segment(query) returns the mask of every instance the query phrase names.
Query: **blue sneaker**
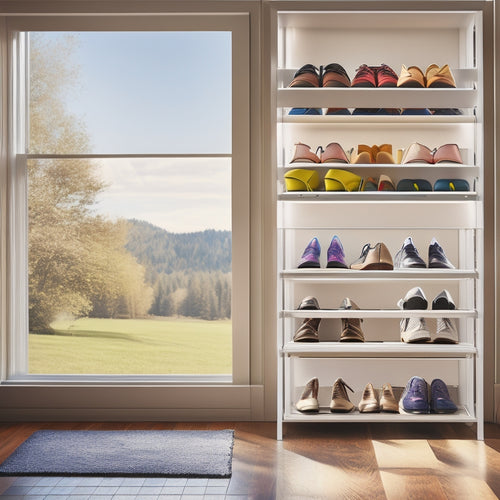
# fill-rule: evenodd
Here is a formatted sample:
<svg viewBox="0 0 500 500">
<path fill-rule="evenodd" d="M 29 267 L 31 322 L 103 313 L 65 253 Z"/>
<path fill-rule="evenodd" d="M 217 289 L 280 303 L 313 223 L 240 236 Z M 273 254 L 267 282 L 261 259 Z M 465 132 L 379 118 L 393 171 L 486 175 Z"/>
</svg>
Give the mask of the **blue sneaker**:
<svg viewBox="0 0 500 500">
<path fill-rule="evenodd" d="M 320 256 L 321 248 L 318 240 L 315 236 L 310 242 L 304 251 L 298 265 L 298 268 L 320 268 Z"/>
<path fill-rule="evenodd" d="M 399 401 L 400 413 L 429 413 L 428 388 L 426 381 L 422 378 L 418 376 L 413 376 L 408 382 Z"/>
<path fill-rule="evenodd" d="M 345 255 L 343 247 L 339 238 L 336 234 L 332 239 L 327 254 L 327 268 L 346 268 L 348 267 L 345 261 Z"/>
<path fill-rule="evenodd" d="M 452 413 L 456 412 L 458 408 L 455 404 L 451 399 L 446 385 L 441 379 L 434 379 L 431 384 L 431 399 L 430 406 L 431 412 L 436 413 Z"/>
<path fill-rule="evenodd" d="M 322 115 L 322 109 L 320 108 L 293 108 L 289 111 L 289 115 Z"/>
</svg>

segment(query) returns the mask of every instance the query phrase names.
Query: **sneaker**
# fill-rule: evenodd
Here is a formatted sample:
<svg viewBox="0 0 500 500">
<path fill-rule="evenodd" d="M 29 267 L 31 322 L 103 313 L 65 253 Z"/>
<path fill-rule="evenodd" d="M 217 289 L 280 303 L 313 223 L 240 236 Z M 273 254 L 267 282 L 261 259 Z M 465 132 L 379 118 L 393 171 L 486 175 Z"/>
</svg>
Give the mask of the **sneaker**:
<svg viewBox="0 0 500 500">
<path fill-rule="evenodd" d="M 319 310 L 320 308 L 318 300 L 314 297 L 312 296 L 308 296 L 304 298 L 303 298 L 300 304 L 299 305 L 298 310 Z"/>
<path fill-rule="evenodd" d="M 398 75 L 394 72 L 392 68 L 383 63 L 382 65 L 376 68 L 377 87 L 396 87 L 398 82 Z"/>
<path fill-rule="evenodd" d="M 322 78 L 322 87 L 350 87 L 351 83 L 350 79 L 346 71 L 340 64 L 336 63 L 331 63 L 323 67 Z"/>
<path fill-rule="evenodd" d="M 436 334 L 432 338 L 432 343 L 438 343 L 457 344 L 459 341 L 458 336 L 458 332 L 454 320 L 450 318 L 438 318 L 437 323 Z"/>
<path fill-rule="evenodd" d="M 402 248 L 397 252 L 395 256 L 394 263 L 395 268 L 426 268 L 426 265 L 422 258 L 419 255 L 418 251 L 414 245 L 411 237 L 407 237 L 404 242 Z"/>
<path fill-rule="evenodd" d="M 429 413 L 428 388 L 426 381 L 422 378 L 418 376 L 413 376 L 408 382 L 404 390 L 399 403 L 400 413 Z"/>
<path fill-rule="evenodd" d="M 428 251 L 428 258 L 429 268 L 442 268 L 455 269 L 455 267 L 447 258 L 443 249 L 439 244 L 435 238 L 433 238 L 430 243 Z"/>
<path fill-rule="evenodd" d="M 289 115 L 322 115 L 322 109 L 320 108 L 293 108 L 289 111 Z"/>
<path fill-rule="evenodd" d="M 314 413 L 319 411 L 318 397 L 319 387 L 319 379 L 315 377 L 308 381 L 303 391 L 299 401 L 295 404 L 298 411 L 306 413 Z"/>
<path fill-rule="evenodd" d="M 365 64 L 363 64 L 358 68 L 355 76 L 352 82 L 351 87 L 377 87 L 376 78 L 376 74 L 373 68 Z"/>
<path fill-rule="evenodd" d="M 341 378 L 337 378 L 333 385 L 332 392 L 332 396 L 330 404 L 330 412 L 348 412 L 352 411 L 355 407 L 350 401 L 347 393 L 347 389 L 354 393 L 354 392 Z"/>
<path fill-rule="evenodd" d="M 455 305 L 450 293 L 446 289 L 441 292 L 433 299 L 432 304 L 432 310 L 455 310 Z"/>
<path fill-rule="evenodd" d="M 365 341 L 363 332 L 361 328 L 361 318 L 341 318 L 342 326 L 342 330 L 340 340 L 340 342 L 363 342 Z M 359 310 L 358 306 L 355 302 L 348 298 L 344 298 L 344 299 L 339 309 L 350 310 Z"/>
<path fill-rule="evenodd" d="M 321 87 L 321 79 L 320 70 L 312 64 L 306 64 L 297 70 L 292 81 L 289 85 L 289 87 Z"/>
<path fill-rule="evenodd" d="M 346 268 L 348 267 L 345 261 L 345 253 L 341 242 L 338 236 L 336 234 L 332 239 L 327 254 L 327 268 Z"/>
<path fill-rule="evenodd" d="M 400 329 L 401 341 L 407 343 L 419 343 L 428 342 L 431 340 L 431 336 L 427 326 L 424 318 L 416 318 L 413 317 L 409 318 L 405 318 L 401 319 L 400 324 Z"/>
<path fill-rule="evenodd" d="M 321 266 L 319 261 L 321 249 L 318 239 L 315 236 L 310 242 L 304 251 L 298 265 L 298 268 L 318 268 Z"/>
<path fill-rule="evenodd" d="M 436 413 L 455 413 L 458 409 L 457 407 L 450 397 L 446 384 L 440 379 L 434 379 L 431 384 L 431 395 L 430 408 L 431 412 Z"/>
<path fill-rule="evenodd" d="M 427 309 L 428 302 L 423 291 L 420 287 L 415 287 L 408 291 L 404 298 L 399 300 L 397 304 L 400 309 L 407 310 L 423 310 Z"/>
<path fill-rule="evenodd" d="M 293 340 L 295 342 L 319 342 L 319 326 L 322 318 L 306 318 L 297 330 L 294 335 Z"/>
</svg>

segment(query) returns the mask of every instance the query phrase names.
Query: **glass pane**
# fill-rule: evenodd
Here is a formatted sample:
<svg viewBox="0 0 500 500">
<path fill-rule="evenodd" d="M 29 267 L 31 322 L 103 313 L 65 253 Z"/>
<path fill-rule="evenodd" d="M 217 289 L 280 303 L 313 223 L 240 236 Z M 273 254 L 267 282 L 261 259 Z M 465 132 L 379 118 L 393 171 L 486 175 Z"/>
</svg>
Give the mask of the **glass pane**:
<svg viewBox="0 0 500 500">
<path fill-rule="evenodd" d="M 227 158 L 194 158 L 172 159 L 129 158 L 90 160 L 86 159 L 28 160 L 29 189 L 29 374 L 228 374 L 232 372 L 231 283 L 231 161 Z"/>
<path fill-rule="evenodd" d="M 231 32 L 30 32 L 30 128 L 28 147 L 29 153 L 231 153 Z"/>
</svg>

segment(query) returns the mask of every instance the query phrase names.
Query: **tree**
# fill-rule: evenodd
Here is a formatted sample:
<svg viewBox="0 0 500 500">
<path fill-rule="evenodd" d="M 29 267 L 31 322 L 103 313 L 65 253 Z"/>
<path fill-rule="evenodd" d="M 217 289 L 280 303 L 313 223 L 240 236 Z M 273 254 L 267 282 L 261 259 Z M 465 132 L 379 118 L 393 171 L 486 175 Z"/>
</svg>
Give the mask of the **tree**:
<svg viewBox="0 0 500 500">
<path fill-rule="evenodd" d="M 98 197 L 106 187 L 98 175 L 98 163 L 85 159 L 44 159 L 28 161 L 28 190 L 29 300 L 30 332 L 50 332 L 50 324 L 59 313 L 66 312 L 78 317 L 104 310 L 108 315 L 121 314 L 132 316 L 146 314 L 152 299 L 151 289 L 144 283 L 144 270 L 125 249 L 127 227 L 124 222 L 110 222 L 95 212 Z M 70 36 L 60 42 L 49 40 L 42 34 L 32 34 L 30 46 L 30 121 L 29 152 L 37 153 L 75 154 L 89 152 L 89 136 L 81 120 L 69 113 L 64 103 L 67 92 L 76 85 L 79 69 L 70 63 L 76 41 Z"/>
</svg>

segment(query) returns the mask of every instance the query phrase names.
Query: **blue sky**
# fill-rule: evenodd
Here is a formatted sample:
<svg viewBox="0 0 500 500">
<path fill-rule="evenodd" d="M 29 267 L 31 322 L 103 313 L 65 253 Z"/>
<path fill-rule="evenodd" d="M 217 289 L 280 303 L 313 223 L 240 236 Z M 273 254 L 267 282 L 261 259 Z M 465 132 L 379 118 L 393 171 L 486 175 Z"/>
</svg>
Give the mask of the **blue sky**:
<svg viewBox="0 0 500 500">
<path fill-rule="evenodd" d="M 79 86 L 67 94 L 66 104 L 69 110 L 84 120 L 92 143 L 91 153 L 133 154 L 152 153 L 186 154 L 193 153 L 216 153 L 229 154 L 231 150 L 231 34 L 226 32 L 131 32 L 82 32 L 76 34 L 78 42 L 73 56 L 80 73 Z M 100 159 L 101 173 L 110 186 L 101 203 L 101 210 L 111 216 L 143 219 L 174 232 L 190 232 L 208 228 L 230 229 L 230 159 L 189 160 L 153 159 L 134 159 L 112 160 Z M 46 33 L 47 38 L 64 37 L 64 33 Z"/>
</svg>

